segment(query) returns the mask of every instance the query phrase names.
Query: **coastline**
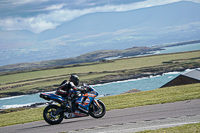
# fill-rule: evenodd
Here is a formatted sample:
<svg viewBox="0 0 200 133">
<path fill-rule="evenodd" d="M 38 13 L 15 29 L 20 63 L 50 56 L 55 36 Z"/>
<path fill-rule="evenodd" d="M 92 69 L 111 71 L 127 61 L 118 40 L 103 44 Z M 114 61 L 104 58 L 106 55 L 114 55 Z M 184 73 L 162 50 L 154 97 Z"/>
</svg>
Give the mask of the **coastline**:
<svg viewBox="0 0 200 133">
<path fill-rule="evenodd" d="M 95 57 L 93 55 L 89 56 L 91 53 L 89 53 L 72 58 L 61 59 L 42 61 L 37 62 L 21 63 L 13 64 L 0 66 L 0 75 L 14 74 L 15 73 L 22 72 L 37 71 L 42 70 L 59 68 L 68 67 L 71 65 L 71 67 L 78 65 L 76 64 L 80 65 L 80 63 L 88 63 L 102 61 L 112 61 L 110 60 L 106 60 L 106 58 L 110 58 L 121 57 L 119 58 L 115 58 L 117 59 L 133 57 L 138 57 L 142 56 L 155 55 L 153 54 L 149 54 L 156 51 L 162 51 L 166 49 L 164 48 L 171 47 L 181 46 L 188 45 L 198 43 L 200 43 L 200 40 L 192 40 L 190 41 L 178 42 L 169 44 L 159 45 L 158 45 L 147 47 L 146 48 L 142 47 L 136 47 L 125 49 L 123 49 L 127 52 L 123 52 L 120 54 L 116 54 L 116 50 L 110 50 L 112 54 L 111 55 L 95 59 L 91 59 Z M 77 59 L 82 61 L 79 62 L 73 61 Z M 183 51 L 182 52 L 194 51 L 194 48 L 193 50 Z M 72 63 L 62 63 L 68 61 Z M 172 53 L 169 54 L 178 53 L 180 52 L 178 52 L 174 52 Z M 141 50 L 140 50 L 140 48 L 144 48 L 145 49 Z M 53 65 L 46 65 L 48 64 L 55 64 Z M 134 50 L 132 51 L 128 51 L 132 49 Z M 123 51 L 123 50 L 119 50 L 119 51 Z M 99 51 L 100 53 L 101 55 L 101 51 Z M 89 60 L 88 58 L 90 57 L 90 59 Z M 198 48 L 197 51 L 199 50 Z"/>
<path fill-rule="evenodd" d="M 128 80 L 132 80 L 147 77 L 159 75 L 161 75 L 165 73 L 172 72 L 181 72 L 186 70 L 187 69 L 192 69 L 199 68 L 194 66 L 190 67 L 181 67 L 173 69 L 169 67 L 170 68 L 164 68 L 160 66 L 161 67 L 157 68 L 154 70 L 151 68 L 147 68 L 143 70 L 140 70 L 140 73 L 134 74 L 130 73 L 125 75 L 124 74 L 114 75 L 109 75 L 102 77 L 98 80 L 87 81 L 82 81 L 82 83 L 85 83 L 91 85 L 99 85 L 114 82 L 118 82 Z M 24 92 L 12 92 L 6 93 L 6 96 L 0 98 L 6 98 L 16 96 L 27 95 L 39 93 L 44 92 L 50 92 L 55 91 L 57 87 L 49 89 L 49 88 L 41 90 L 29 91 L 22 93 Z"/>
<path fill-rule="evenodd" d="M 128 69 L 114 70 L 113 72 L 111 68 L 109 71 L 92 72 L 93 71 L 91 71 L 83 73 L 72 73 L 79 75 L 80 78 L 82 83 L 85 83 L 91 85 L 103 84 L 113 82 L 128 80 L 141 78 L 146 77 L 148 77 L 158 75 L 162 75 L 163 73 L 172 72 L 176 72 L 174 71 L 180 72 L 189 69 L 199 68 L 200 67 L 199 56 L 198 57 L 178 60 L 172 60 L 161 62 L 161 64 L 159 65 L 142 67 L 136 68 Z M 13 96 L 25 95 L 34 94 L 42 92 L 49 92 L 54 91 L 58 88 L 59 84 L 47 86 L 29 89 L 20 92 L 14 91 L 10 91 L 0 93 L 0 98 L 12 97 Z M 38 82 L 31 82 L 29 83 L 21 83 L 18 85 L 12 86 L 8 86 L 8 88 L 3 87 L 3 89 L 8 89 L 16 87 L 21 87 L 25 85 L 31 85 Z M 184 53 L 199 52 L 199 50 L 195 51 L 185 52 L 177 52 L 180 54 Z M 150 57 L 159 56 L 161 55 L 151 55 L 147 57 Z M 92 78 L 87 78 L 84 80 L 80 77 L 90 77 Z M 170 53 L 172 56 L 178 54 L 176 53 Z M 93 75 L 100 75 L 102 76 L 97 76 L 93 78 L 92 79 Z M 146 58 L 144 57 L 134 57 L 138 59 L 142 58 Z M 45 78 L 41 80 L 47 81 L 50 79 L 45 79 Z M 124 59 L 117 59 L 114 61 L 122 60 Z M 62 77 L 58 77 L 60 81 L 61 79 L 62 81 Z M 168 54 L 161 54 L 164 55 L 170 55 Z M 25 80 L 24 82 L 27 81 L 29 82 L 29 80 Z M 92 65 L 94 64 L 90 64 L 88 65 Z M 14 82 L 12 83 L 16 83 L 18 82 Z M 34 79 L 37 80 L 39 79 Z"/>
</svg>

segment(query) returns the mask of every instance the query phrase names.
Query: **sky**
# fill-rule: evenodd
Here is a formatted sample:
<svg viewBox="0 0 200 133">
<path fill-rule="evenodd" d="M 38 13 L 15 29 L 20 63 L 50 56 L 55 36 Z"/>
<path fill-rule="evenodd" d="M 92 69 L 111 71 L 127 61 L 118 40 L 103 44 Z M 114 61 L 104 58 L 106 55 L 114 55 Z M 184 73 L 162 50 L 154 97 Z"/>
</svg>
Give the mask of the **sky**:
<svg viewBox="0 0 200 133">
<path fill-rule="evenodd" d="M 117 12 L 126 11 L 143 8 L 155 6 L 159 5 L 163 5 L 175 2 L 184 1 L 190 1 L 200 3 L 200 0 L 0 0 L 0 30 L 28 30 L 34 33 L 40 33 L 46 30 L 53 29 L 57 26 L 64 23 L 72 20 L 86 14 L 100 12 Z"/>
</svg>

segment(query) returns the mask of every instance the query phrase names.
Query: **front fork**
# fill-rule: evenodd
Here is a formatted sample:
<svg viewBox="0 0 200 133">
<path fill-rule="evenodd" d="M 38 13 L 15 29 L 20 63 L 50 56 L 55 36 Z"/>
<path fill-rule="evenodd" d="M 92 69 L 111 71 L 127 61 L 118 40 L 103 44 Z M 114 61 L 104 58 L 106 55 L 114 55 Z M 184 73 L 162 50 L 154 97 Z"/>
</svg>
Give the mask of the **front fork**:
<svg viewBox="0 0 200 133">
<path fill-rule="evenodd" d="M 94 108 L 96 112 L 101 112 L 102 109 L 99 103 L 98 104 L 99 99 L 94 99 L 94 107 L 96 108 Z"/>
<path fill-rule="evenodd" d="M 99 103 L 98 102 L 99 99 L 94 99 L 94 105 L 98 107 L 100 107 Z"/>
</svg>

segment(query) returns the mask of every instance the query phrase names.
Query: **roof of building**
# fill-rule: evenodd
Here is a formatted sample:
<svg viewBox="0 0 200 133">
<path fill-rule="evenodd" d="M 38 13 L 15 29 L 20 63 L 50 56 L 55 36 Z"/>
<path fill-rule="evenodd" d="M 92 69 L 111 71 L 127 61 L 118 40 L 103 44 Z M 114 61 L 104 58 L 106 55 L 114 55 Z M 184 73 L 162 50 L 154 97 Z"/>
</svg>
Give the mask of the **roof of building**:
<svg viewBox="0 0 200 133">
<path fill-rule="evenodd" d="M 194 69 L 194 70 L 181 74 L 182 75 L 195 79 L 200 80 L 200 70 L 198 69 Z"/>
<path fill-rule="evenodd" d="M 190 71 L 189 71 L 182 74 L 181 74 L 172 80 L 162 86 L 161 87 L 161 88 L 164 87 L 174 86 L 179 85 L 183 85 L 195 83 L 200 83 L 200 69 L 195 69 Z"/>
</svg>

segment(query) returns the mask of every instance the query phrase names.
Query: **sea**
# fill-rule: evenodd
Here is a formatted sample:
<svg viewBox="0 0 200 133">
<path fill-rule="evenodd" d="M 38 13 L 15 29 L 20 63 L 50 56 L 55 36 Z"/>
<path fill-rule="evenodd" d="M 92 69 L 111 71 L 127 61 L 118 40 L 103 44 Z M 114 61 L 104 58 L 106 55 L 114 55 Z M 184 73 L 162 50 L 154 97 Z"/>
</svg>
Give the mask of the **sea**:
<svg viewBox="0 0 200 133">
<path fill-rule="evenodd" d="M 91 85 L 91 87 L 92 87 L 98 91 L 99 95 L 98 97 L 101 97 L 113 95 L 117 95 L 133 89 L 137 89 L 141 91 L 145 91 L 152 90 L 159 88 L 163 85 L 172 80 L 181 74 L 190 71 L 189 69 L 181 72 L 173 72 L 165 73 L 161 75 L 152 76 L 135 79 L 120 81 L 107 83 L 103 84 Z M 47 102 L 47 101 L 42 99 L 39 97 L 39 93 L 36 94 L 26 95 L 15 96 L 13 97 L 0 98 L 0 109 L 16 108 L 19 107 L 28 106 L 35 103 L 40 103 Z M 187 51 L 200 50 L 200 43 L 194 43 L 196 44 L 191 44 L 179 46 L 171 47 L 166 47 L 165 50 L 161 50 L 152 52 L 151 54 L 160 54 L 167 53 L 182 52 Z"/>
</svg>

